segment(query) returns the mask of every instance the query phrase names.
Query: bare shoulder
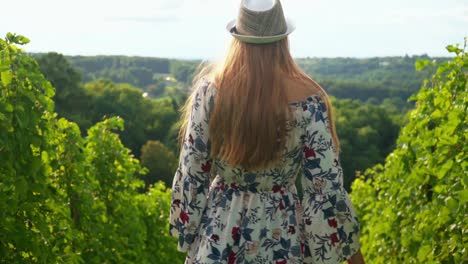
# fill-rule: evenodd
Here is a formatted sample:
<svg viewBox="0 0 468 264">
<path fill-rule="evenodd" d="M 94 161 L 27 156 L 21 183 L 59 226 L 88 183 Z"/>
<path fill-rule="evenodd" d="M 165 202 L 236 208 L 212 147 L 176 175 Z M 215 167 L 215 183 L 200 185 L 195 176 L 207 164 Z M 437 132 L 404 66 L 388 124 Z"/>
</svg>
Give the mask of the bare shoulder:
<svg viewBox="0 0 468 264">
<path fill-rule="evenodd" d="M 322 87 L 314 80 L 301 81 L 295 80 L 286 80 L 285 83 L 287 90 L 289 101 L 299 101 L 304 99 L 314 94 L 319 94 L 324 93 L 324 91 Z"/>
</svg>

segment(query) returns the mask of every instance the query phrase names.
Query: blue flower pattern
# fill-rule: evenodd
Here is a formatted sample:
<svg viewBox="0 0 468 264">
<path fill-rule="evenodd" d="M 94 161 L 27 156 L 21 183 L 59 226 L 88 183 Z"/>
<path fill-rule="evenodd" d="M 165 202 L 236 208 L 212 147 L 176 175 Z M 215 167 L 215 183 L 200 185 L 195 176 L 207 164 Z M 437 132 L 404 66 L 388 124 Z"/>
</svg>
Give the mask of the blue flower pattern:
<svg viewBox="0 0 468 264">
<path fill-rule="evenodd" d="M 351 257 L 359 248 L 359 221 L 347 193 L 342 184 L 343 173 L 338 155 L 332 142 L 326 106 L 320 94 L 314 94 L 299 102 L 290 103 L 295 119 L 288 123 L 291 128 L 281 165 L 257 171 L 244 170 L 241 166 L 231 167 L 225 161 L 211 158 L 209 150 L 210 144 L 208 127 L 210 112 L 213 107 L 216 89 L 210 82 L 205 80 L 196 90 L 190 118 L 180 155 L 179 164 L 173 179 L 169 234 L 178 238 L 178 251 L 187 252 L 186 263 L 202 264 L 215 263 L 274 263 L 278 264 L 293 263 L 339 263 Z M 302 178 L 303 198 L 299 198 L 295 184 L 297 175 Z"/>
</svg>

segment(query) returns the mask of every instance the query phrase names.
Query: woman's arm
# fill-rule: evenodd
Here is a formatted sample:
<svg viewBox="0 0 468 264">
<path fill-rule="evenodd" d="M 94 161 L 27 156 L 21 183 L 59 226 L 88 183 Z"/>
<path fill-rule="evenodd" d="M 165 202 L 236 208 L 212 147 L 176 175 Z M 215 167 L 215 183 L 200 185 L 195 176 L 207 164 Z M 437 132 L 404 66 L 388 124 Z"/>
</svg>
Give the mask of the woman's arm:
<svg viewBox="0 0 468 264">
<path fill-rule="evenodd" d="M 365 262 L 361 252 L 360 249 L 348 260 L 348 263 L 351 264 L 365 264 Z"/>
</svg>

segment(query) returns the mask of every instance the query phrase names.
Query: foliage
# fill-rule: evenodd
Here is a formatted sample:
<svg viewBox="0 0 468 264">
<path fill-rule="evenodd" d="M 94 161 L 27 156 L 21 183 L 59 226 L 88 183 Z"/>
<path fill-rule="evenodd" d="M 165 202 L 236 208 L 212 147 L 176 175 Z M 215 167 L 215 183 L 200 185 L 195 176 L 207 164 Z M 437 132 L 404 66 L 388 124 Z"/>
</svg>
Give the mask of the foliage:
<svg viewBox="0 0 468 264">
<path fill-rule="evenodd" d="M 360 102 L 357 100 L 345 99 L 337 100 L 332 96 L 332 104 L 336 113 L 336 121 L 337 131 L 342 147 L 342 151 L 340 156 L 344 174 L 344 186 L 349 191 L 351 184 L 354 180 L 356 171 L 362 171 L 376 164 L 383 162 L 385 158 L 394 148 L 395 142 L 399 132 L 399 124 L 392 120 L 390 111 L 381 106 L 377 106 Z"/>
<path fill-rule="evenodd" d="M 144 184 L 135 177 L 135 173 L 144 173 L 140 167 L 138 160 L 131 157 L 130 150 L 124 147 L 115 133 L 111 133 L 110 129 L 123 129 L 123 120 L 117 117 L 100 122 L 88 130 L 84 152 L 86 168 L 85 177 L 94 179 L 95 183 L 94 198 L 96 202 L 93 207 L 97 210 L 97 214 L 91 214 L 88 220 L 89 229 L 84 232 L 90 237 L 85 240 L 91 241 L 83 254 L 85 259 L 90 259 L 96 263 L 108 262 L 121 263 L 125 261 L 142 262 L 140 250 L 144 249 L 145 228 L 142 222 L 140 213 L 134 200 L 137 188 Z"/>
<path fill-rule="evenodd" d="M 88 110 L 90 98 L 86 95 L 82 86 L 82 79 L 79 73 L 68 61 L 63 55 L 54 52 L 50 52 L 38 58 L 37 60 L 40 66 L 41 71 L 44 75 L 51 83 L 56 90 L 54 99 L 55 105 L 55 110 L 58 114 L 60 116 L 77 123 L 84 130 L 92 125 L 90 121 L 86 117 L 89 115 L 84 111 Z"/>
<path fill-rule="evenodd" d="M 201 62 L 197 61 L 183 61 L 173 60 L 175 61 L 171 61 L 170 71 L 173 76 L 178 80 L 184 83 L 191 83 L 192 80 L 197 69 L 197 65 Z"/>
<path fill-rule="evenodd" d="M 146 194 L 140 194 L 136 191 L 144 184 L 135 175 L 144 175 L 147 171 L 122 143 L 115 131 L 124 129 L 122 118 L 116 116 L 102 121 L 89 128 L 86 137 L 82 137 L 78 125 L 63 118 L 57 119 L 52 98 L 56 91 L 41 73 L 37 62 L 16 46 L 29 42 L 25 37 L 8 33 L 5 40 L 0 39 L 0 225 L 0 263 L 156 263 L 161 259 L 166 263 L 183 259 L 183 255 L 175 250 L 176 240 L 167 234 L 167 221 L 169 210 L 170 192 L 166 190 L 163 183 L 159 183 Z"/>
<path fill-rule="evenodd" d="M 99 80 L 85 85 L 85 90 L 91 99 L 89 110 L 90 114 L 89 118 L 94 122 L 99 122 L 103 117 L 119 116 L 127 121 L 127 129 L 121 133 L 123 143 L 132 150 L 132 152 L 136 157 L 140 157 L 140 151 L 143 144 L 150 139 L 165 139 L 172 123 L 176 121 L 178 115 L 170 98 L 155 99 L 144 98 L 142 91 L 128 84 L 116 84 L 108 80 Z"/>
<path fill-rule="evenodd" d="M 61 262 L 73 258 L 66 254 L 67 240 L 72 237 L 72 232 L 64 227 L 69 226 L 69 220 L 66 215 L 66 208 L 60 205 L 64 203 L 64 196 L 60 193 L 53 195 L 54 190 L 50 188 L 53 179 L 48 177 L 46 167 L 42 160 L 42 152 L 50 152 L 54 149 L 47 143 L 47 137 L 52 131 L 49 125 L 50 120 L 54 118 L 53 112 L 53 101 L 49 98 L 54 95 L 54 91 L 50 84 L 40 75 L 37 64 L 34 60 L 21 54 L 21 49 L 11 44 L 25 44 L 30 41 L 25 37 L 8 33 L 5 40 L 0 40 L 0 157 L 0 210 L 2 214 L 0 228 L 0 255 L 6 257 L 8 262 L 34 262 L 40 259 L 50 262 Z M 56 252 L 64 252 L 64 254 L 56 254 Z"/>
<path fill-rule="evenodd" d="M 171 186 L 174 175 L 177 165 L 177 159 L 173 152 L 170 150 L 163 144 L 159 141 L 154 141 L 150 140 L 142 147 L 140 161 L 141 159 L 141 164 L 149 170 L 148 174 L 144 175 L 143 179 L 145 182 L 146 188 L 148 188 L 150 184 L 153 184 L 160 180 L 164 182 L 167 186 Z"/>
<path fill-rule="evenodd" d="M 168 219 L 169 219 L 171 195 L 171 190 L 165 187 L 164 183 L 159 181 L 149 188 L 148 192 L 142 194 L 137 197 L 137 202 L 143 215 L 143 220 L 147 228 L 146 237 L 146 249 L 144 253 L 143 252 L 146 263 L 183 263 L 185 259 L 185 254 L 177 251 L 177 245 L 175 238 L 168 236 L 169 224 Z"/>
<path fill-rule="evenodd" d="M 452 60 L 438 65 L 427 60 L 416 62 L 417 69 L 424 69 L 425 66 L 438 67 L 435 74 L 429 79 L 425 81 L 419 93 L 409 99 L 417 100 L 415 109 L 408 113 L 409 122 L 401 131 L 397 141 L 397 147 L 386 159 L 384 164 L 379 164 L 365 171 L 364 175 L 353 183 L 352 199 L 361 218 L 362 230 L 362 248 L 364 253 L 372 263 L 465 263 L 468 259 L 468 223 L 467 219 L 468 185 L 468 102 L 468 59 L 466 51 L 456 46 L 449 45 L 447 51 L 457 54 Z"/>
<path fill-rule="evenodd" d="M 135 156 L 139 157 L 141 147 L 147 140 L 160 140 L 170 147 L 171 151 L 175 151 L 174 137 L 168 133 L 178 115 L 176 111 L 186 98 L 185 93 L 177 86 L 177 82 L 168 75 L 161 75 L 156 79 L 158 87 L 147 88 L 151 91 L 157 93 L 158 99 L 153 99 L 131 85 L 122 83 L 117 84 L 111 81 L 102 79 L 83 85 L 81 81 L 81 76 L 62 54 L 55 53 L 47 53 L 37 58 L 42 72 L 57 90 L 54 98 L 55 108 L 59 116 L 64 117 L 78 124 L 83 134 L 93 123 L 101 121 L 104 116 L 120 116 L 127 120 L 127 129 L 120 134 L 125 145 L 130 148 Z"/>
</svg>

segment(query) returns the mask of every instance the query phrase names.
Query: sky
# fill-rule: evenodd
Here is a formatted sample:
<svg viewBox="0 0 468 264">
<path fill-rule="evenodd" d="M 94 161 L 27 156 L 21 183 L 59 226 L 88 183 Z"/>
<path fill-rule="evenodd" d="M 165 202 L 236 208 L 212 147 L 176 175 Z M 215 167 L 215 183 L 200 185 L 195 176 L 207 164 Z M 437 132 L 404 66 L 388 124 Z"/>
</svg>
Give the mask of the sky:
<svg viewBox="0 0 468 264">
<path fill-rule="evenodd" d="M 1 2 L 2 11 L 0 17 L 0 38 L 8 32 L 22 34 L 32 41 L 24 47 L 29 52 L 44 52 L 53 51 L 68 55 L 120 55 L 157 57 L 187 59 L 218 59 L 224 55 L 231 37 L 225 28 L 228 21 L 236 18 L 241 0 L 79 0 L 17 0 Z M 290 36 L 291 52 L 294 57 L 360 57 L 419 55 L 426 54 L 433 56 L 449 56 L 444 46 L 457 43 L 463 44 L 463 38 L 468 36 L 468 0 L 281 0 L 285 15 L 293 20 L 297 28 Z"/>
</svg>

